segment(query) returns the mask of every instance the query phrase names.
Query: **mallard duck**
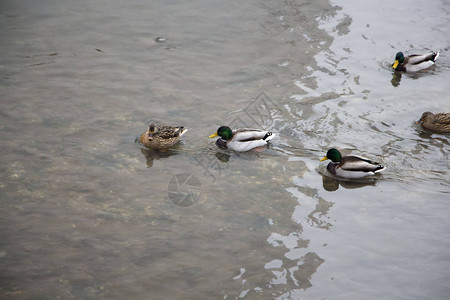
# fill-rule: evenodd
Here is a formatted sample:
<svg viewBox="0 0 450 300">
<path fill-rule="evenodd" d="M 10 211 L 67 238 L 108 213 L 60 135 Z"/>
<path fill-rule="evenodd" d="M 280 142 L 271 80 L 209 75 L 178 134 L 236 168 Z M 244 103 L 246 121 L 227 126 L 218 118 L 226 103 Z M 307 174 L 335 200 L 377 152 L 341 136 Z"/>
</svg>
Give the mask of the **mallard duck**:
<svg viewBox="0 0 450 300">
<path fill-rule="evenodd" d="M 434 114 L 430 112 L 424 112 L 421 117 L 419 121 L 415 123 L 419 124 L 425 129 L 440 133 L 445 133 L 450 132 L 450 113 L 440 113 Z"/>
<path fill-rule="evenodd" d="M 397 71 L 413 72 L 417 72 L 424 69 L 428 68 L 434 65 L 435 62 L 439 56 L 439 52 L 431 52 L 426 54 L 420 55 L 415 54 L 405 57 L 402 52 L 398 52 L 395 57 L 395 61 L 392 65 L 392 68 Z"/>
<path fill-rule="evenodd" d="M 272 139 L 275 135 L 271 132 L 262 130 L 254 129 L 237 129 L 232 131 L 228 126 L 222 126 L 218 128 L 217 132 L 208 137 L 213 138 L 219 136 L 221 137 L 215 142 L 219 147 L 224 148 L 230 149 L 237 152 L 243 152 L 251 150 L 257 147 L 260 147 L 266 145 L 268 141 Z"/>
<path fill-rule="evenodd" d="M 352 155 L 342 157 L 341 153 L 336 149 L 328 149 L 326 156 L 320 161 L 330 159 L 331 161 L 327 166 L 328 171 L 335 175 L 345 178 L 351 179 L 355 179 L 364 177 L 378 173 L 384 170 L 386 168 L 384 166 L 377 162 L 372 161 L 366 158 L 361 157 Z"/>
<path fill-rule="evenodd" d="M 172 146 L 177 143 L 183 134 L 187 132 L 188 129 L 181 127 L 176 127 L 164 125 L 156 125 L 152 122 L 149 126 L 148 131 L 142 133 L 139 140 L 146 147 L 150 149 L 163 149 L 168 148 Z"/>
</svg>

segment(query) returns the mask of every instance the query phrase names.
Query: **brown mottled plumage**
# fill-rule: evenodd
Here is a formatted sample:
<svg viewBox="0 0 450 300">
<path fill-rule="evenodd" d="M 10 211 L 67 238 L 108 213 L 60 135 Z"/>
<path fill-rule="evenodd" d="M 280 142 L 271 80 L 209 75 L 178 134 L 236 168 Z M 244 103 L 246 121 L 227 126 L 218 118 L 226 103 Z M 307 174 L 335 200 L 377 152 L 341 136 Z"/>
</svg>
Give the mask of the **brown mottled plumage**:
<svg viewBox="0 0 450 300">
<path fill-rule="evenodd" d="M 149 126 L 148 131 L 144 132 L 140 137 L 140 142 L 146 147 L 150 149 L 163 149 L 168 148 L 172 146 L 177 143 L 183 134 L 189 130 L 182 127 L 178 127 L 163 125 L 156 125 L 152 122 Z"/>
<path fill-rule="evenodd" d="M 450 113 L 440 113 L 434 114 L 430 112 L 424 112 L 421 117 L 419 121 L 416 122 L 419 124 L 425 129 L 436 132 L 441 133 L 446 133 L 450 132 Z"/>
</svg>

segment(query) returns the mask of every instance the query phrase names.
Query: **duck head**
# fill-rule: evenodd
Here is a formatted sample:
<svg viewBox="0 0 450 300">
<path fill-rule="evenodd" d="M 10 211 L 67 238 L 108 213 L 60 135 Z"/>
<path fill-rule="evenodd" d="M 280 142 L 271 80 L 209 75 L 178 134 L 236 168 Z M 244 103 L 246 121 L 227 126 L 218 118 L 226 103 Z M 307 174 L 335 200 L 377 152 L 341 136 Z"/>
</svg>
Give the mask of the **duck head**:
<svg viewBox="0 0 450 300">
<path fill-rule="evenodd" d="M 222 126 L 218 128 L 217 132 L 209 136 L 211 138 L 218 136 L 219 136 L 224 140 L 229 140 L 231 139 L 233 134 L 231 129 L 229 127 L 225 126 Z"/>
<path fill-rule="evenodd" d="M 333 148 L 328 150 L 326 156 L 319 161 L 324 161 L 328 159 L 330 159 L 332 162 L 337 163 L 341 161 L 342 159 L 341 153 L 336 149 Z"/>
<path fill-rule="evenodd" d="M 395 57 L 395 62 L 392 64 L 392 68 L 395 70 L 398 66 L 399 64 L 403 64 L 405 60 L 404 54 L 402 52 L 398 52 Z"/>
<path fill-rule="evenodd" d="M 431 112 L 424 112 L 419 120 L 420 121 L 416 121 L 416 124 L 421 124 L 425 122 L 425 121 L 428 122 L 432 123 L 434 120 L 434 114 Z"/>
<path fill-rule="evenodd" d="M 148 140 L 151 142 L 153 139 L 153 135 L 157 132 L 156 125 L 153 123 L 152 122 L 149 126 L 148 133 Z"/>
</svg>

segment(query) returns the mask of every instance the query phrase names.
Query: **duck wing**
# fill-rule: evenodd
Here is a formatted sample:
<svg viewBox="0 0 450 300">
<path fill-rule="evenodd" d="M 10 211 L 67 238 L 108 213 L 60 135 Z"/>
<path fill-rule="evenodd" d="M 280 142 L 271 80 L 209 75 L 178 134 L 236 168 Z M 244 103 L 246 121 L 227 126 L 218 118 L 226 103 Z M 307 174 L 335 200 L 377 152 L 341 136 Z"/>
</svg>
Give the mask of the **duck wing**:
<svg viewBox="0 0 450 300">
<path fill-rule="evenodd" d="M 344 158 L 343 156 L 341 163 L 339 164 L 339 168 L 343 170 L 350 171 L 369 172 L 373 172 L 375 173 L 380 172 L 386 168 L 379 163 L 366 158 L 361 157 L 357 156 L 345 156 Z"/>
<path fill-rule="evenodd" d="M 185 128 L 181 126 L 181 127 L 170 126 L 164 125 L 157 125 L 157 130 L 156 134 L 163 138 L 167 139 L 171 138 L 178 137 L 182 136 L 188 129 Z"/>
<path fill-rule="evenodd" d="M 434 127 L 434 131 L 442 133 L 446 133 L 450 132 L 450 113 L 438 113 L 434 115 L 435 117 L 435 119 L 431 127 Z M 425 123 L 421 124 L 424 125 L 425 125 Z"/>
<path fill-rule="evenodd" d="M 274 135 L 272 132 L 256 129 L 238 129 L 234 131 L 233 132 L 233 136 L 232 141 L 241 142 L 248 142 L 258 140 L 264 141 L 264 145 L 268 141 L 274 137 Z"/>
<path fill-rule="evenodd" d="M 435 122 L 440 123 L 450 124 L 450 113 L 439 113 L 435 114 Z"/>
<path fill-rule="evenodd" d="M 232 150 L 240 152 L 243 152 L 251 150 L 257 147 L 261 147 L 266 145 L 269 140 L 275 136 L 272 132 L 256 129 L 238 129 L 233 132 L 233 138 L 227 142 L 227 147 Z"/>
<path fill-rule="evenodd" d="M 439 53 L 437 52 L 431 52 L 426 54 L 420 55 L 415 54 L 408 56 L 408 63 L 413 65 L 415 64 L 419 64 L 424 62 L 429 61 L 434 63 L 439 55 Z"/>
<path fill-rule="evenodd" d="M 431 52 L 430 53 L 422 55 L 412 55 L 406 58 L 406 60 L 404 64 L 403 64 L 405 71 L 410 72 L 416 72 L 432 67 L 434 64 L 439 55 L 439 53 Z"/>
<path fill-rule="evenodd" d="M 266 141 L 261 139 L 256 139 L 258 140 L 240 141 L 236 141 L 232 140 L 228 142 L 227 143 L 227 148 L 238 152 L 245 152 L 253 149 L 259 147 L 265 146 L 267 143 Z"/>
</svg>

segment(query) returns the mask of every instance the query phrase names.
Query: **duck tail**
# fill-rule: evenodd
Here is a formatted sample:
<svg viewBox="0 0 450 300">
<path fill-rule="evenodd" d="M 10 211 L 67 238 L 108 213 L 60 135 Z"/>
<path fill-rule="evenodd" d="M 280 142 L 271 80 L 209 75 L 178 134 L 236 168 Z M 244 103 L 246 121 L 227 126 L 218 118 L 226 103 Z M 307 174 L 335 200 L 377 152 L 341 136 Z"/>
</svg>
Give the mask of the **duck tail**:
<svg viewBox="0 0 450 300">
<path fill-rule="evenodd" d="M 179 128 L 179 136 L 181 136 L 186 133 L 189 129 L 188 128 L 180 127 Z"/>
<path fill-rule="evenodd" d="M 271 132 L 267 132 L 263 138 L 261 139 L 267 142 L 272 139 L 272 138 L 276 135 Z"/>
<path fill-rule="evenodd" d="M 433 54 L 431 58 L 433 61 L 434 63 L 436 61 L 439 56 L 440 52 L 439 54 L 439 51 L 435 51 L 437 52 L 433 52 Z"/>
<path fill-rule="evenodd" d="M 383 169 L 384 171 L 386 167 L 380 164 L 373 170 L 373 173 L 378 173 L 383 171 Z"/>
</svg>

